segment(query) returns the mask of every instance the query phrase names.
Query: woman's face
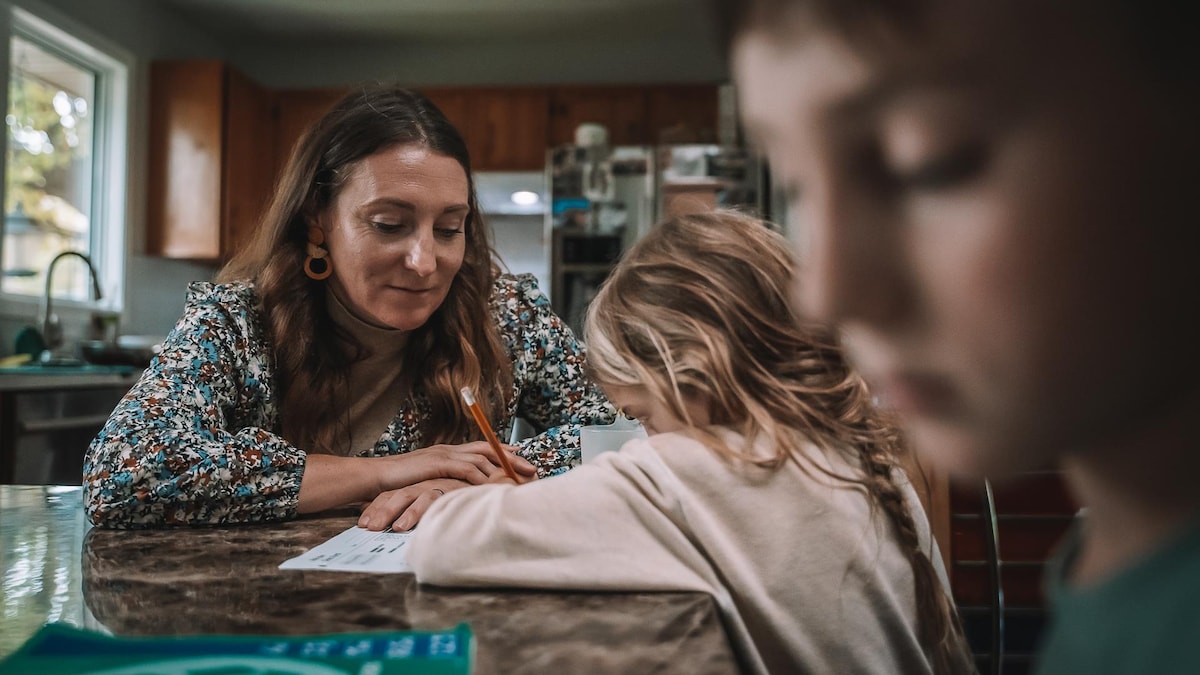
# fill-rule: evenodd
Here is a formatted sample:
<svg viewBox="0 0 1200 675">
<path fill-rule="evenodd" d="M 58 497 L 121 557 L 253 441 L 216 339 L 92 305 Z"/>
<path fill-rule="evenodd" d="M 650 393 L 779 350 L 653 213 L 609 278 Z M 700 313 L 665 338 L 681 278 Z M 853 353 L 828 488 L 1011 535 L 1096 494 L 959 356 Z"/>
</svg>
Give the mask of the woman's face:
<svg viewBox="0 0 1200 675">
<path fill-rule="evenodd" d="M 357 163 L 330 207 L 321 215 L 320 224 L 324 228 L 333 272 L 329 280 L 335 293 L 357 317 L 382 327 L 411 330 L 421 327 L 444 301 L 465 256 L 469 188 L 466 173 L 456 160 L 418 145 L 399 145 L 375 153 Z"/>
<path fill-rule="evenodd" d="M 776 180 L 790 193 L 788 228 L 800 260 L 795 299 L 807 315 L 839 325 L 851 357 L 881 400 L 901 413 L 916 447 L 950 470 L 992 473 L 1037 468 L 1064 454 L 1117 448 L 1196 388 L 1198 330 L 1191 326 L 1197 286 L 1195 207 L 1183 195 L 1194 194 L 1195 110 L 1168 98 L 1099 24 L 1057 14 L 1042 3 L 933 0 L 919 38 L 868 52 L 803 16 L 741 34 L 734 46 L 734 69 L 745 126 L 767 154 Z"/>
</svg>

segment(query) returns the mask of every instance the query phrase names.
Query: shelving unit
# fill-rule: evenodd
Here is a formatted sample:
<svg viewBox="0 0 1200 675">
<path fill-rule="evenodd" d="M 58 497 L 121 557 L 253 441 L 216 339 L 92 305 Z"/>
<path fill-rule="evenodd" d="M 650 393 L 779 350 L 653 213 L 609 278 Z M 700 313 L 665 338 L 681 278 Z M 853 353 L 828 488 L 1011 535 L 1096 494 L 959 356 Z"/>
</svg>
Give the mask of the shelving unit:
<svg viewBox="0 0 1200 675">
<path fill-rule="evenodd" d="M 552 286 L 552 306 L 557 314 L 563 319 L 577 336 L 582 334 L 582 325 L 588 304 L 619 259 L 623 249 L 623 233 L 596 233 L 577 226 L 561 226 L 553 228 L 551 268 Z"/>
</svg>

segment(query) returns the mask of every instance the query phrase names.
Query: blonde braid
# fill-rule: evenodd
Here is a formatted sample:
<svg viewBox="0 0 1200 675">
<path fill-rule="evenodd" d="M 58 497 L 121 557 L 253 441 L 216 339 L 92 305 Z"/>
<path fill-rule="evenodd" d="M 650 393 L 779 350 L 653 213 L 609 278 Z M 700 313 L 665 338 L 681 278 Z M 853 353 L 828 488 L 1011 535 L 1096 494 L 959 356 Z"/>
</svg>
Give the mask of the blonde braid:
<svg viewBox="0 0 1200 675">
<path fill-rule="evenodd" d="M 922 545 L 909 502 L 894 475 L 900 469 L 893 453 L 880 444 L 859 444 L 862 466 L 867 477 L 862 482 L 891 521 L 902 549 L 908 557 L 914 579 L 918 617 L 918 636 L 922 645 L 933 658 L 934 672 L 940 675 L 949 675 L 959 671 L 966 655 L 961 649 L 963 630 L 956 610 L 942 586 L 928 552 Z"/>
</svg>

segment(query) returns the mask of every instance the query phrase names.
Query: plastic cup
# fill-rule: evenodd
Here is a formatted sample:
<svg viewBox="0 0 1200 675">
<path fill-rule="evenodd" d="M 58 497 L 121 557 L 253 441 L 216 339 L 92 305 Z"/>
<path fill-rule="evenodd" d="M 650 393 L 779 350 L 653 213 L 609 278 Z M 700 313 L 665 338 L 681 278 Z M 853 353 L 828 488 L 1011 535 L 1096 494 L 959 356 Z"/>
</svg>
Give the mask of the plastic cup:
<svg viewBox="0 0 1200 675">
<path fill-rule="evenodd" d="M 647 436 L 641 424 L 634 420 L 619 415 L 617 420 L 612 424 L 583 426 L 580 431 L 581 451 L 581 462 L 585 464 L 592 463 L 601 453 L 618 450 L 630 440 Z"/>
</svg>

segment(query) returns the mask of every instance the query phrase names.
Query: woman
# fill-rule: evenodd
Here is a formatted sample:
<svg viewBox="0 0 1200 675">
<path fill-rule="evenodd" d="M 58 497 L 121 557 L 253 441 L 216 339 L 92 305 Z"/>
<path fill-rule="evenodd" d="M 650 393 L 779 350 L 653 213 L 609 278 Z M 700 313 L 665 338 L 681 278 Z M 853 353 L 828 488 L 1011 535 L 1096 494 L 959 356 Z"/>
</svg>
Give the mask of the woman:
<svg viewBox="0 0 1200 675">
<path fill-rule="evenodd" d="M 972 2 L 937 0 L 909 3 L 764 0 L 742 4 L 732 52 L 743 120 L 769 157 L 775 178 L 794 195 L 791 227 L 801 258 L 797 299 L 809 316 L 839 325 L 851 357 L 880 397 L 900 413 L 915 445 L 946 469 L 993 476 L 1058 465 L 1084 512 L 1047 579 L 1054 616 L 1039 667 L 1043 673 L 1200 673 L 1200 497 L 1195 425 L 1200 415 L 1200 323 L 1193 320 L 1200 282 L 1196 190 L 1200 144 L 1200 48 L 1193 27 L 1165 3 L 1128 0 Z"/>
<path fill-rule="evenodd" d="M 626 255 L 590 306 L 586 328 L 591 370 L 614 402 L 641 420 L 650 438 L 633 441 L 564 476 L 527 485 L 478 488 L 435 503 L 415 535 L 409 557 L 419 581 L 453 585 L 514 585 L 611 590 L 693 590 L 714 595 L 746 672 L 807 673 L 948 673 L 973 671 L 945 586 L 944 570 L 916 495 L 897 463 L 900 447 L 894 431 L 871 406 L 866 388 L 822 332 L 802 328 L 787 300 L 793 265 L 784 240 L 755 219 L 731 212 L 681 215 L 658 225 Z"/>
<path fill-rule="evenodd" d="M 500 469 L 460 401 L 459 388 L 470 387 L 501 430 L 519 415 L 544 431 L 522 443 L 513 462 L 524 475 L 560 473 L 578 462 L 578 425 L 612 420 L 614 409 L 582 373 L 584 353 L 529 276 L 499 275 L 474 193 L 467 150 L 458 132 L 425 97 L 399 88 L 372 88 L 351 92 L 311 129 L 294 150 L 255 241 L 223 269 L 216 284 L 192 284 L 184 314 L 153 363 L 119 405 L 89 450 L 84 469 L 86 509 L 94 524 L 112 527 L 270 520 L 352 504 L 370 504 L 359 523 L 372 529 L 411 528 L 432 501 L 459 487 L 481 482 Z"/>
</svg>

